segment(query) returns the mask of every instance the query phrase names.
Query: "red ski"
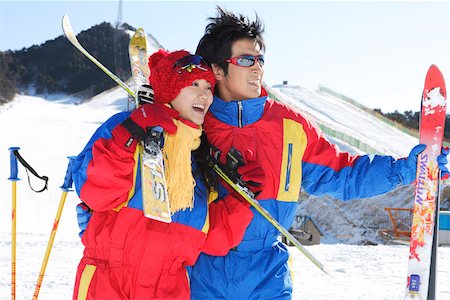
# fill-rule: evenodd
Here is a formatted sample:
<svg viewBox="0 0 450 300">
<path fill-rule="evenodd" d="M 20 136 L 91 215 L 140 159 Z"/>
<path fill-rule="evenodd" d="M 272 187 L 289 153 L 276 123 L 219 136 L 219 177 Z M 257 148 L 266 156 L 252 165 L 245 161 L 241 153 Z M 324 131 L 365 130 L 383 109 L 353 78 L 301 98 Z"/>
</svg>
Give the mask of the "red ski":
<svg viewBox="0 0 450 300">
<path fill-rule="evenodd" d="M 435 272 L 437 237 L 437 217 L 439 210 L 439 190 L 440 174 L 436 160 L 441 151 L 444 132 L 446 109 L 446 90 L 444 80 L 440 70 L 433 64 L 427 72 L 421 103 L 420 129 L 420 143 L 427 146 L 418 159 L 416 183 L 414 198 L 413 217 L 411 229 L 410 249 L 405 299 L 434 299 L 435 291 Z"/>
</svg>

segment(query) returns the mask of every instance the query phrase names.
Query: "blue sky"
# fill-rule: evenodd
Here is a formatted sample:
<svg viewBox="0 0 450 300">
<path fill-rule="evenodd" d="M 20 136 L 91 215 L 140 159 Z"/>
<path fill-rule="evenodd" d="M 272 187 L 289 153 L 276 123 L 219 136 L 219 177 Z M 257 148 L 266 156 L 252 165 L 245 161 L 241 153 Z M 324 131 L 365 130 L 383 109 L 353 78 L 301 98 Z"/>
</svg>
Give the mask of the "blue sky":
<svg viewBox="0 0 450 300">
<path fill-rule="evenodd" d="M 220 5 L 234 12 L 254 17 L 256 11 L 265 23 L 266 54 L 265 81 L 270 85 L 278 84 L 285 80 L 292 84 L 311 87 L 321 84 L 357 100 L 372 108 L 380 108 L 384 111 L 405 110 L 417 111 L 426 71 L 433 62 L 439 67 L 450 85 L 449 46 L 450 40 L 449 1 L 292 1 L 280 2 L 268 1 L 224 2 L 202 1 L 124 1 L 122 20 L 135 27 L 142 27 L 158 39 L 165 48 L 172 50 L 183 48 L 194 51 L 207 23 L 207 18 L 215 15 L 215 6 Z M 75 31 L 79 32 L 104 21 L 116 23 L 119 1 L 0 1 L 0 51 L 21 49 L 53 39 L 62 34 L 60 23 L 63 14 L 68 14 Z"/>
</svg>

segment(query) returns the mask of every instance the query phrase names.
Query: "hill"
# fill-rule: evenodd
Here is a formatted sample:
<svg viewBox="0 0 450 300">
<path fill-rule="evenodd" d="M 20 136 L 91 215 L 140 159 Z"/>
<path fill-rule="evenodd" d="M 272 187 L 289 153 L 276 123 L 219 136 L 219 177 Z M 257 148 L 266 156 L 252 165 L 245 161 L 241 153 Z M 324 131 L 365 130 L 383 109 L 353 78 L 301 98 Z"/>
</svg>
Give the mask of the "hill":
<svg viewBox="0 0 450 300">
<path fill-rule="evenodd" d="M 0 52 L 0 103 L 11 101 L 17 92 L 28 95 L 69 94 L 83 93 L 83 97 L 90 97 L 116 85 L 108 78 L 94 65 L 70 44 L 63 35 L 47 42 L 17 51 Z M 130 36 L 125 30 L 136 30 L 126 23 L 121 29 L 113 28 L 110 23 L 104 22 L 79 33 L 78 38 L 85 48 L 108 68 L 115 71 L 120 78 L 125 79 L 130 77 L 131 72 L 129 67 L 128 48 Z M 119 59 L 115 62 L 114 52 L 115 34 L 117 29 L 116 44 L 119 55 Z"/>
</svg>

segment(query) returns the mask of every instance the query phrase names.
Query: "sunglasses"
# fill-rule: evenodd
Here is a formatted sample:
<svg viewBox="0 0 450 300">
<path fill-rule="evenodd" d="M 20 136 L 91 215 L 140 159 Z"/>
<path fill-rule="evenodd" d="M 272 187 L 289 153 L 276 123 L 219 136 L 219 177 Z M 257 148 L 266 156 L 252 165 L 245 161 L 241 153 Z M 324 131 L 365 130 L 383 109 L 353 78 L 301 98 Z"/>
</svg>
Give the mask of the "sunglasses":
<svg viewBox="0 0 450 300">
<path fill-rule="evenodd" d="M 264 66 L 264 55 L 259 55 L 255 56 L 251 55 L 242 55 L 240 56 L 234 57 L 226 60 L 227 63 L 230 63 L 238 66 L 245 67 L 249 67 L 253 66 L 256 62 L 257 60 L 261 67 Z"/>
<path fill-rule="evenodd" d="M 208 65 L 201 56 L 197 55 L 188 55 L 180 59 L 174 64 L 173 68 L 178 68 L 177 72 L 180 73 L 183 71 L 191 72 L 196 68 L 197 68 L 203 71 L 207 71 L 209 70 L 209 66 Z"/>
</svg>

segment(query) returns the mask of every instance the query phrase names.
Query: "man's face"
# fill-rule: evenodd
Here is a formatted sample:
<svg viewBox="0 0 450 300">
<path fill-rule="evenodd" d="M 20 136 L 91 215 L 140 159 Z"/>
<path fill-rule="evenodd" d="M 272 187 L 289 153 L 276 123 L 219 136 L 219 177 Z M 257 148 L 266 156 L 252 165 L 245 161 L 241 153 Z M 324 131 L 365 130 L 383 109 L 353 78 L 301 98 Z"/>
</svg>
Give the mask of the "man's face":
<svg viewBox="0 0 450 300">
<path fill-rule="evenodd" d="M 219 94 L 218 96 L 223 100 L 227 102 L 234 100 L 241 100 L 259 97 L 261 93 L 262 80 L 264 71 L 262 66 L 257 61 L 253 66 L 247 67 L 238 66 L 231 63 L 228 64 L 228 73 L 226 76 L 223 70 L 219 68 L 217 72 L 215 72 L 216 76 Z M 235 41 L 232 45 L 231 58 L 243 55 L 252 55 L 256 56 L 261 54 L 259 45 L 253 39 L 242 39 Z"/>
</svg>

